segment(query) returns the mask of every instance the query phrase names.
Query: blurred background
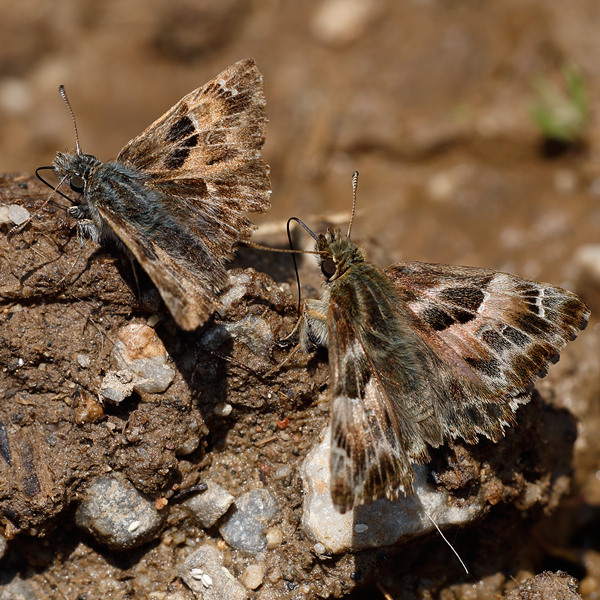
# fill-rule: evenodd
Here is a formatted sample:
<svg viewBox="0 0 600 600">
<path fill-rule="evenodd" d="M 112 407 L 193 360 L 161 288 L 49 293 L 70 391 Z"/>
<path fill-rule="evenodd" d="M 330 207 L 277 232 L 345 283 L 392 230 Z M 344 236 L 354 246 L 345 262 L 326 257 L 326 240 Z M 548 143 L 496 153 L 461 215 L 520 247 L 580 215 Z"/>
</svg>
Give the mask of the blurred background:
<svg viewBox="0 0 600 600">
<path fill-rule="evenodd" d="M 305 219 L 330 212 L 343 221 L 351 206 L 351 172 L 361 172 L 355 239 L 373 243 L 371 258 L 383 265 L 404 258 L 488 266 L 565 284 L 572 278 L 563 268 L 574 246 L 596 239 L 600 218 L 599 125 L 595 108 L 600 97 L 600 5 L 593 0 L 326 0 L 113 0 L 1 0 L 0 9 L 0 171 L 32 173 L 37 166 L 51 164 L 56 151 L 75 148 L 71 119 L 56 89 L 65 83 L 75 112 L 84 151 L 105 160 L 115 157 L 124 145 L 183 96 L 241 58 L 253 57 L 264 75 L 269 122 L 264 155 L 272 170 L 273 210 L 262 221 L 283 220 L 293 214 Z"/>
<path fill-rule="evenodd" d="M 594 311 L 600 287 L 600 181 L 600 4 L 595 0 L 165 0 L 0 0 L 0 172 L 32 173 L 38 166 L 51 164 L 57 150 L 74 149 L 74 135 L 69 114 L 56 89 L 65 84 L 76 116 L 83 150 L 103 160 L 114 158 L 122 147 L 182 97 L 240 59 L 253 56 L 264 76 L 269 121 L 264 156 L 271 168 L 273 209 L 261 218 L 260 241 L 267 243 L 287 217 L 296 215 L 318 229 L 327 222 L 343 225 L 350 214 L 352 171 L 359 169 L 358 215 L 352 235 L 380 266 L 407 259 L 490 267 L 565 286 L 583 295 Z M 576 530 L 600 524 L 595 507 L 600 505 L 600 417 L 598 407 L 598 340 L 594 322 L 578 343 L 583 369 L 553 394 L 553 401 L 572 410 L 580 420 L 574 489 L 561 544 Z M 600 566 L 596 575 L 584 569 L 577 573 L 588 578 L 586 597 L 593 598 L 600 586 Z M 598 548 L 600 536 L 585 544 Z"/>
</svg>

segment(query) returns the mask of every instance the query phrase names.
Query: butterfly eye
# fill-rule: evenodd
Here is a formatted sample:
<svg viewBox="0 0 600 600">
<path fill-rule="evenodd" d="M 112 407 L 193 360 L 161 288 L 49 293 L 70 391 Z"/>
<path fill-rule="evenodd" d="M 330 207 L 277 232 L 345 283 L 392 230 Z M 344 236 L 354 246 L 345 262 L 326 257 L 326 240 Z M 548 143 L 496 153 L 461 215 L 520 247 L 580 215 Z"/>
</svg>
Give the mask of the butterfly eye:
<svg viewBox="0 0 600 600">
<path fill-rule="evenodd" d="M 336 272 L 336 265 L 333 259 L 330 258 L 323 261 L 321 265 L 321 269 L 323 274 L 326 278 L 331 278 Z"/>
<path fill-rule="evenodd" d="M 78 193 L 82 193 L 84 190 L 85 183 L 84 179 L 80 176 L 78 175 L 74 175 L 70 180 L 70 186 L 72 190 Z"/>
</svg>

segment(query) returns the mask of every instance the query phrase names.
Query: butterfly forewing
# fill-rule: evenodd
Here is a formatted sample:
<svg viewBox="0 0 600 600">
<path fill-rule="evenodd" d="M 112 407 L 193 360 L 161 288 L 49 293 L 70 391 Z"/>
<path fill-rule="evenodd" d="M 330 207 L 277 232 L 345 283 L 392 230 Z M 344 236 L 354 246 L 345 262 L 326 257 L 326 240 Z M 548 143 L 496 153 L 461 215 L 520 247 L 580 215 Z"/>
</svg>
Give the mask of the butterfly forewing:
<svg viewBox="0 0 600 600">
<path fill-rule="evenodd" d="M 233 212 L 265 212 L 270 207 L 269 200 L 270 186 L 267 169 L 259 155 L 265 140 L 266 114 L 262 78 L 253 60 L 247 59 L 233 65 L 204 86 L 187 95 L 175 106 L 123 149 L 117 159 L 153 175 L 154 184 L 160 186 L 168 193 L 178 188 L 184 197 L 193 198 L 201 204 L 209 200 Z M 157 145 L 164 149 L 160 154 L 154 151 Z"/>
</svg>

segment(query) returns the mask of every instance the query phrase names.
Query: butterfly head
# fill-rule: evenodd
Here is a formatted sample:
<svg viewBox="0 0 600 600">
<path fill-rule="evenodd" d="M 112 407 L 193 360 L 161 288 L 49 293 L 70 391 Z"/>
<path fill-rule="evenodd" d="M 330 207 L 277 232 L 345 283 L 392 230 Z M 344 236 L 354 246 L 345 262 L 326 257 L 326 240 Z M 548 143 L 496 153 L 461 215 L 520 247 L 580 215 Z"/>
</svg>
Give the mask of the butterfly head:
<svg viewBox="0 0 600 600">
<path fill-rule="evenodd" d="M 335 280 L 342 276 L 352 265 L 361 262 L 365 260 L 364 252 L 353 243 L 349 237 L 344 237 L 339 230 L 328 229 L 327 234 L 319 234 L 316 244 L 316 250 L 320 256 L 320 264 L 321 270 L 327 282 Z"/>
<path fill-rule="evenodd" d="M 86 184 L 92 170 L 100 161 L 94 156 L 81 153 L 64 153 L 58 152 L 54 161 L 53 167 L 55 173 L 59 179 L 68 182 L 72 190 L 77 193 L 84 193 Z"/>
</svg>

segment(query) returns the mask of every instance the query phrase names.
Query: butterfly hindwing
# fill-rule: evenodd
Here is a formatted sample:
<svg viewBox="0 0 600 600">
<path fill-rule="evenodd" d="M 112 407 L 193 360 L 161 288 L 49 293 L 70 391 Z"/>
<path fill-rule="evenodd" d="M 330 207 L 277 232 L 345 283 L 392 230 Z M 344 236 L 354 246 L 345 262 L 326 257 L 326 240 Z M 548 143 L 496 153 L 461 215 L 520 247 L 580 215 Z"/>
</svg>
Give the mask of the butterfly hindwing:
<svg viewBox="0 0 600 600">
<path fill-rule="evenodd" d="M 370 502 L 387 495 L 391 498 L 397 497 L 398 487 L 402 485 L 407 490 L 412 490 L 413 471 L 403 445 L 397 414 L 378 379 L 376 370 L 373 366 L 354 330 L 355 320 L 348 312 L 349 304 L 339 300 L 349 291 L 347 285 L 343 289 L 333 289 L 333 298 L 327 291 L 320 300 L 307 300 L 303 303 L 300 331 L 300 343 L 304 350 L 320 345 L 329 347 L 331 411 L 332 409 L 330 468 L 332 501 L 337 510 L 344 513 L 356 505 Z"/>
</svg>

